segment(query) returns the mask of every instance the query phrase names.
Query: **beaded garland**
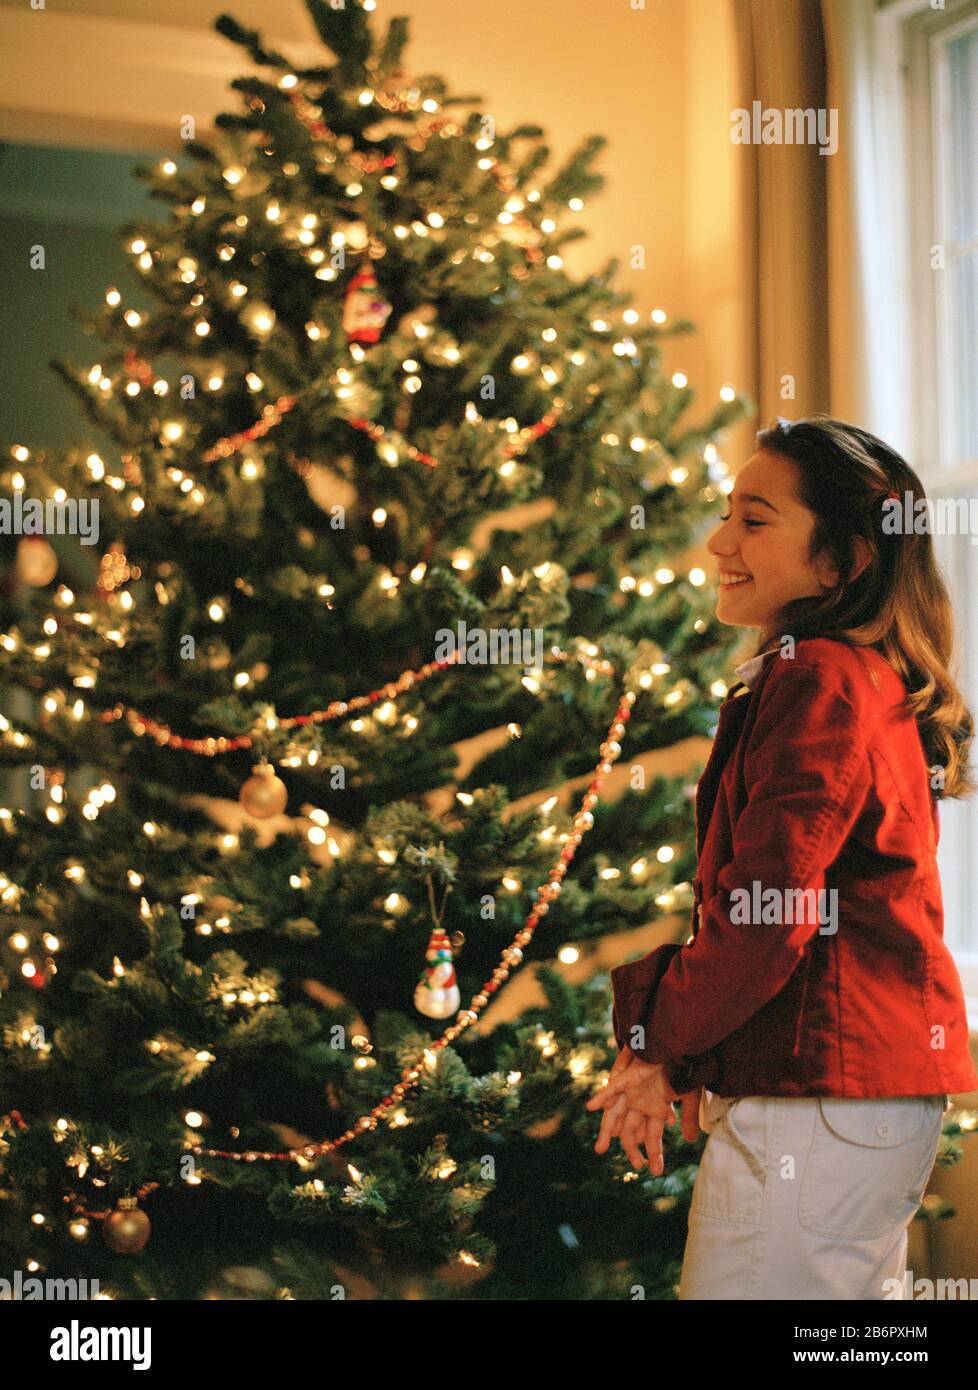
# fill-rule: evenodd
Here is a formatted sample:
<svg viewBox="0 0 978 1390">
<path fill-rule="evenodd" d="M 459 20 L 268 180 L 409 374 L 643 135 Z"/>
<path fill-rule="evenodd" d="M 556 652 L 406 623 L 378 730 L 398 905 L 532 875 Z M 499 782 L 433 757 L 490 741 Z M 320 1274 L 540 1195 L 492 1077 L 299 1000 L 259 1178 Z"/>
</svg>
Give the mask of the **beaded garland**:
<svg viewBox="0 0 978 1390">
<path fill-rule="evenodd" d="M 238 451 L 244 444 L 264 436 L 277 426 L 288 412 L 298 403 L 299 397 L 295 395 L 283 396 L 272 404 L 267 404 L 263 409 L 261 419 L 247 429 L 234 435 L 223 438 L 201 455 L 201 462 L 208 463 L 229 457 Z"/>
<path fill-rule="evenodd" d="M 277 401 L 264 407 L 261 418 L 246 430 L 219 440 L 200 456 L 202 463 L 209 463 L 232 456 L 246 444 L 264 436 L 280 424 L 285 415 L 299 403 L 299 395 L 280 396 Z M 525 426 L 519 431 L 521 443 L 508 445 L 503 451 L 503 457 L 513 457 L 524 451 L 530 444 L 553 428 L 562 410 L 562 405 L 558 405 L 531 426 Z M 376 422 L 359 417 L 345 419 L 351 427 L 367 434 L 375 443 L 386 437 L 387 430 Z M 412 445 L 405 445 L 405 451 L 409 457 L 429 467 L 438 467 L 438 459 Z"/>
<path fill-rule="evenodd" d="M 176 734 L 168 726 L 120 702 L 100 713 L 100 721 L 108 723 L 127 716 L 133 732 L 140 736 L 151 735 L 159 745 L 210 757 L 253 747 L 256 740 L 250 735 L 191 738 Z M 276 719 L 276 728 L 291 728 L 310 723 L 328 722 L 369 706 L 382 699 L 394 700 L 403 692 L 440 671 L 461 661 L 465 649 L 461 648 L 449 656 L 428 663 L 413 671 L 405 671 L 397 679 L 367 694 L 333 702 L 323 709 L 300 715 Z M 568 654 L 558 649 L 553 649 L 544 660 L 551 662 L 566 661 Z M 589 664 L 609 675 L 613 668 L 605 661 L 596 661 Z"/>
<path fill-rule="evenodd" d="M 525 451 L 530 444 L 553 428 L 563 407 L 557 407 L 549 412 L 532 426 L 525 427 L 520 431 L 521 443 L 508 445 L 503 451 L 504 458 L 512 458 Z M 386 437 L 386 430 L 377 423 L 360 418 L 347 419 L 349 425 L 366 433 L 375 443 Z M 438 459 L 410 445 L 405 448 L 409 457 L 430 467 L 438 467 Z"/>
<path fill-rule="evenodd" d="M 568 844 L 562 849 L 557 863 L 551 868 L 547 882 L 538 888 L 536 902 L 510 945 L 502 951 L 499 965 L 455 1021 L 425 1052 L 433 1056 L 473 1024 L 499 987 L 522 962 L 525 946 L 531 941 L 536 927 L 561 892 L 561 882 L 585 834 L 593 825 L 592 810 L 599 800 L 598 789 L 621 752 L 620 741 L 637 693 L 627 689 L 623 694 L 600 750 L 601 757 L 574 821 Z M 309 1160 L 347 1145 L 363 1133 L 375 1129 L 387 1110 L 418 1084 L 422 1074 L 422 1064 L 416 1063 L 402 1071 L 400 1080 L 368 1114 L 363 1115 L 339 1137 L 279 1152 L 221 1150 L 198 1145 L 189 1146 L 187 1151 L 196 1155 L 242 1162 Z"/>
<path fill-rule="evenodd" d="M 255 739 L 250 735 L 189 738 L 174 733 L 170 727 L 119 703 L 100 714 L 101 722 L 110 722 L 127 716 L 133 731 L 139 736 L 150 734 L 160 745 L 210 757 L 252 747 Z M 301 715 L 277 719 L 277 727 L 286 728 L 334 720 L 356 710 L 370 706 L 382 698 L 393 699 L 414 685 L 458 661 L 461 654 L 460 650 L 447 658 L 428 663 L 414 671 L 405 671 L 395 682 L 390 682 L 366 695 L 353 697 L 345 701 L 334 701 L 324 709 Z"/>
</svg>

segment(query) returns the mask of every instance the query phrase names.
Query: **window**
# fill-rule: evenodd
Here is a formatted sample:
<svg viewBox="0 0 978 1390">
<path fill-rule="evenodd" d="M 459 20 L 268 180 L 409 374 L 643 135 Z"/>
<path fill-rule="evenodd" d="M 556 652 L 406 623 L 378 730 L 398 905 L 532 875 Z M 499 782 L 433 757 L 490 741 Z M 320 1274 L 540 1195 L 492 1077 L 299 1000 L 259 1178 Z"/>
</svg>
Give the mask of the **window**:
<svg viewBox="0 0 978 1390">
<path fill-rule="evenodd" d="M 942 390 L 940 431 L 942 464 L 951 466 L 978 462 L 978 213 L 978 15 L 931 39 L 931 60 L 935 98 L 933 126 L 935 168 L 937 172 L 935 219 L 943 248 L 945 270 L 938 278 L 938 353 Z"/>
<path fill-rule="evenodd" d="M 930 497 L 978 497 L 978 0 L 947 0 L 942 6 L 894 0 L 880 12 L 901 26 L 899 51 L 904 100 L 906 219 L 911 228 L 907 282 L 911 289 L 911 363 L 915 424 L 915 462 Z M 942 801 L 939 858 L 944 893 L 945 937 L 954 954 L 968 995 L 972 1028 L 978 1027 L 978 797 Z M 956 675 L 971 709 L 978 718 L 978 537 L 935 535 L 935 550 L 953 599 L 960 666 Z M 971 755 L 978 761 L 978 740 Z"/>
</svg>

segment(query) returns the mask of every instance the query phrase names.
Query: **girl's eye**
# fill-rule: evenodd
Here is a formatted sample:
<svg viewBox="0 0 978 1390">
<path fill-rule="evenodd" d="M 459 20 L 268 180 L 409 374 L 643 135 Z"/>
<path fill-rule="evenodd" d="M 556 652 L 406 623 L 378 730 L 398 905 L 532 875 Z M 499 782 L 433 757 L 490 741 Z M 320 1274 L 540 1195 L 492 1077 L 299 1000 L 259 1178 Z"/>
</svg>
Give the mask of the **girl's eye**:
<svg viewBox="0 0 978 1390">
<path fill-rule="evenodd" d="M 766 523 L 761 522 L 753 519 L 746 519 L 744 524 L 750 527 L 764 526 Z M 732 513 L 725 516 L 721 516 L 719 521 L 724 522 L 731 520 Z"/>
</svg>

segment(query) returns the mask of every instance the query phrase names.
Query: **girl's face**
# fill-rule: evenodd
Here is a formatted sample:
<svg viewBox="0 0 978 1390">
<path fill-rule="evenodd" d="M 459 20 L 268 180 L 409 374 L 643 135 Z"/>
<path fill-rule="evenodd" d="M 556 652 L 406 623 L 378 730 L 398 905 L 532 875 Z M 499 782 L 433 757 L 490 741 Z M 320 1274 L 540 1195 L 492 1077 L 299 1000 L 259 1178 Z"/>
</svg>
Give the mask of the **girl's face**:
<svg viewBox="0 0 978 1390">
<path fill-rule="evenodd" d="M 738 474 L 729 498 L 727 516 L 706 543 L 717 562 L 720 582 L 716 612 L 719 622 L 735 626 L 761 628 L 775 625 L 776 616 L 786 603 L 799 598 L 819 595 L 839 579 L 837 573 L 823 558 L 813 565 L 808 558 L 810 540 L 816 516 L 799 501 L 795 490 L 798 474 L 796 464 L 788 457 L 762 449 L 749 459 Z"/>
</svg>

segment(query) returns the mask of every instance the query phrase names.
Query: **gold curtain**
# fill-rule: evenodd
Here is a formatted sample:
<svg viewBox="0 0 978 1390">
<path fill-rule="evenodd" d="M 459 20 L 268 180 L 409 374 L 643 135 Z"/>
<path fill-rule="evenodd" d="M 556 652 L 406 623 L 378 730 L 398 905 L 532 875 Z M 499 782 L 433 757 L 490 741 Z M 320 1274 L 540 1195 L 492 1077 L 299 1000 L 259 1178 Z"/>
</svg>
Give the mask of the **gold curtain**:
<svg viewBox="0 0 978 1390">
<path fill-rule="evenodd" d="M 745 295 L 754 314 L 753 359 L 749 367 L 762 424 L 778 413 L 793 418 L 830 408 L 830 350 L 828 213 L 827 206 L 829 165 L 838 155 L 822 155 L 814 144 L 745 144 L 734 147 L 742 166 L 744 208 L 754 212 L 744 229 Z M 764 109 L 824 108 L 827 104 L 825 47 L 820 0 L 733 0 L 736 37 L 738 105 L 750 111 L 756 99 Z"/>
</svg>

